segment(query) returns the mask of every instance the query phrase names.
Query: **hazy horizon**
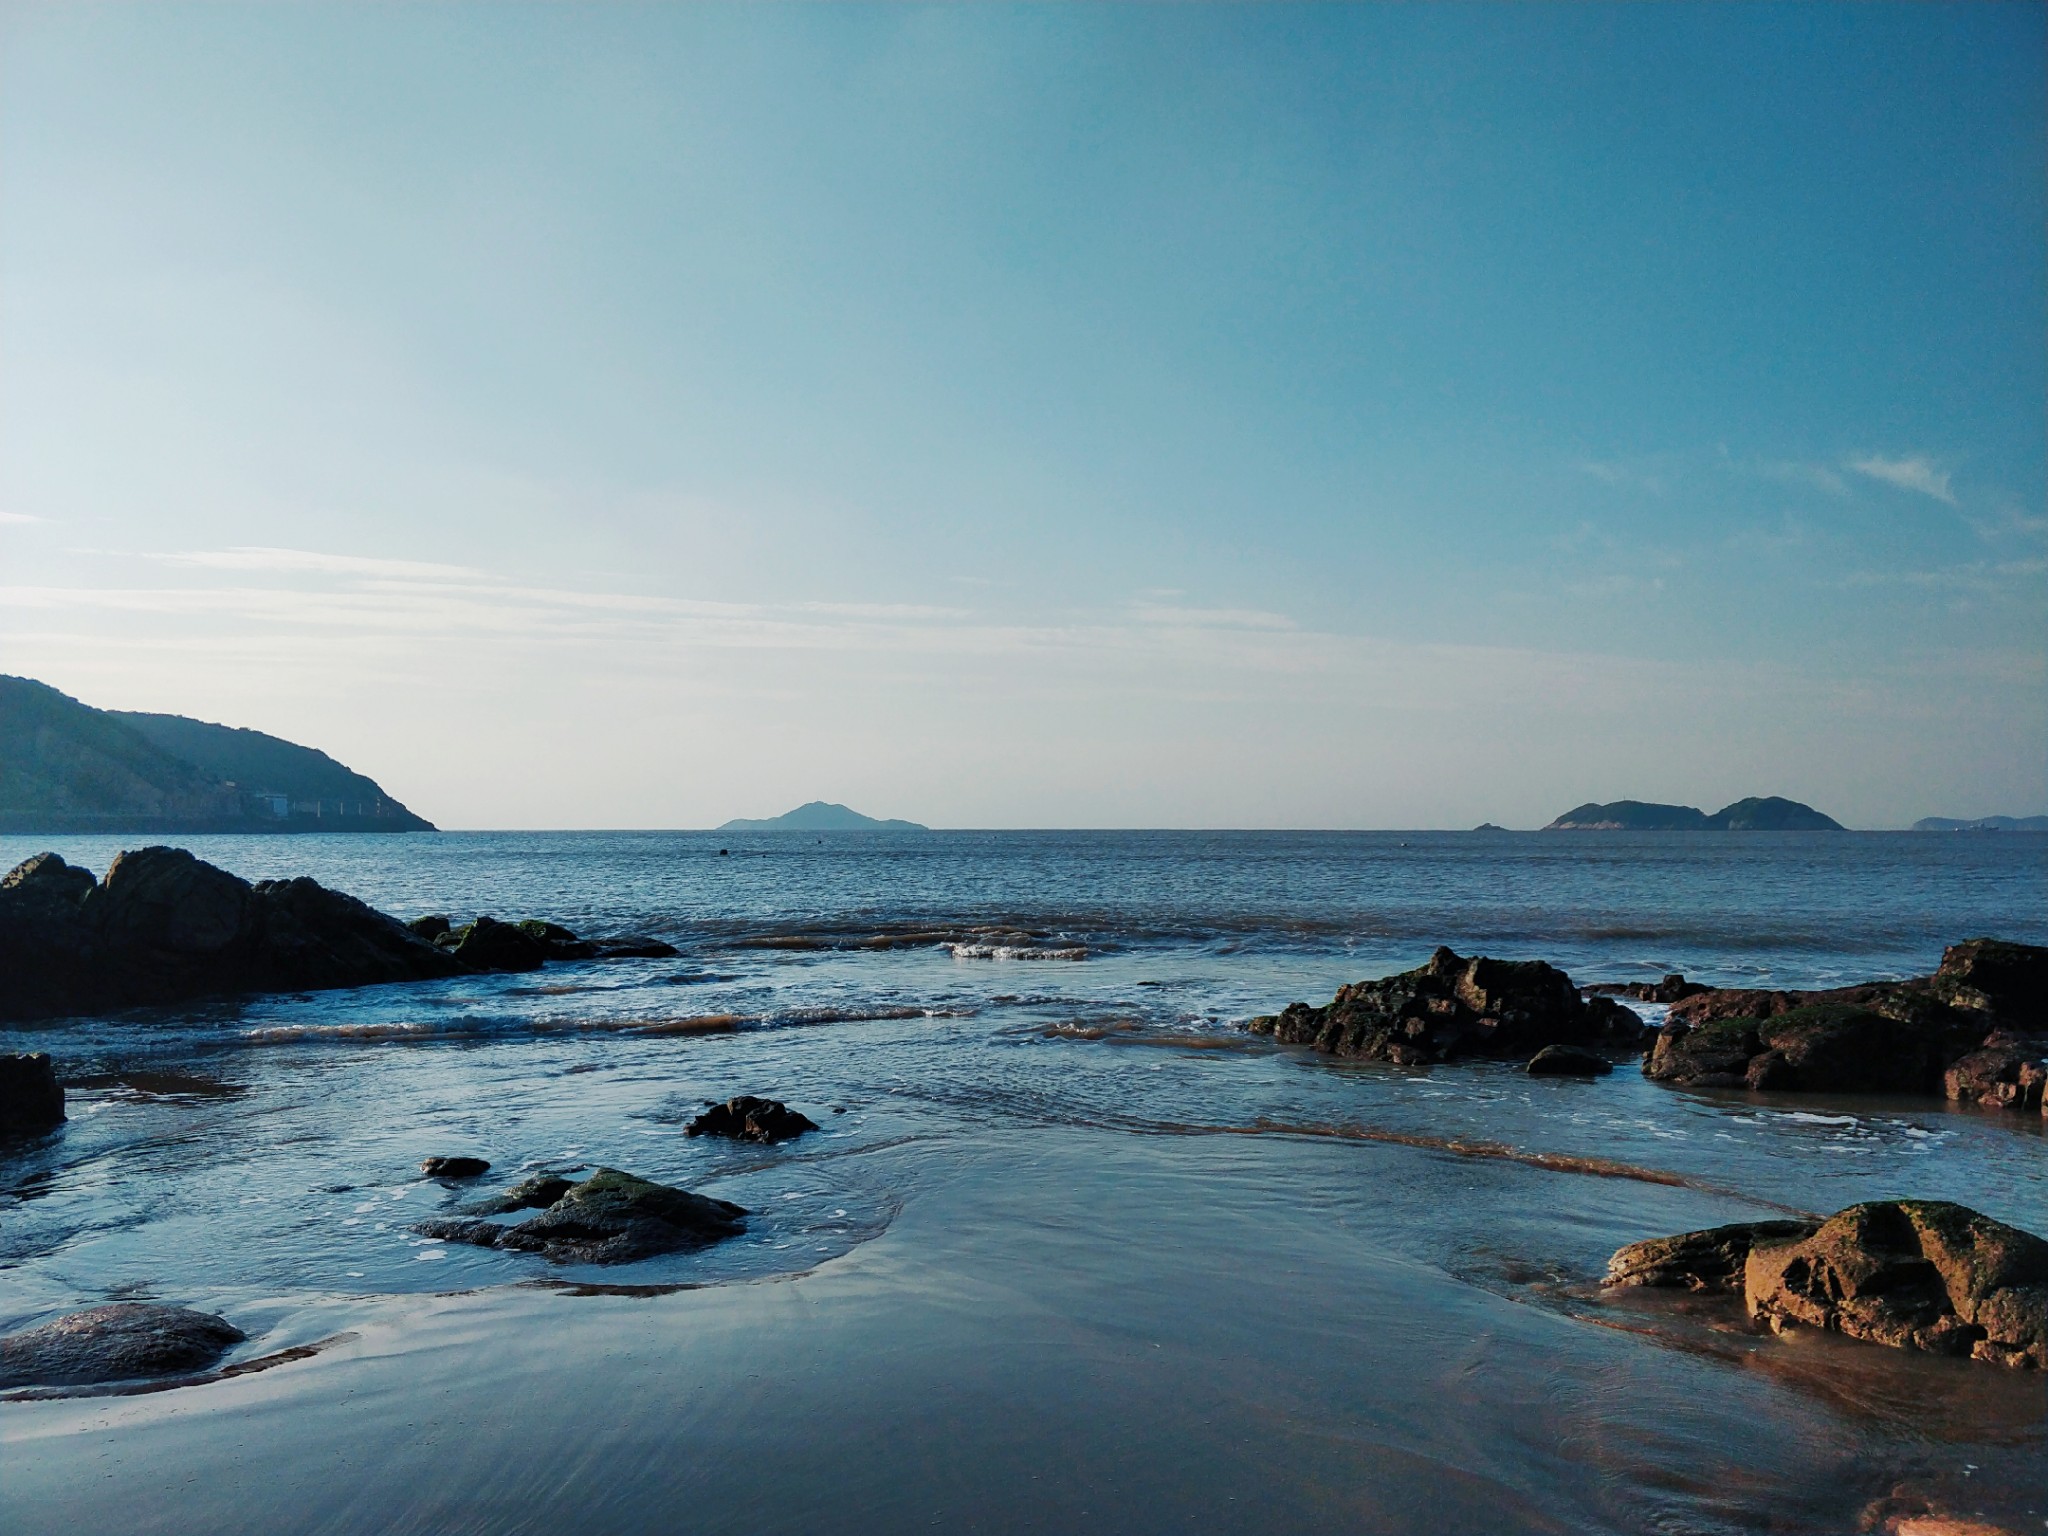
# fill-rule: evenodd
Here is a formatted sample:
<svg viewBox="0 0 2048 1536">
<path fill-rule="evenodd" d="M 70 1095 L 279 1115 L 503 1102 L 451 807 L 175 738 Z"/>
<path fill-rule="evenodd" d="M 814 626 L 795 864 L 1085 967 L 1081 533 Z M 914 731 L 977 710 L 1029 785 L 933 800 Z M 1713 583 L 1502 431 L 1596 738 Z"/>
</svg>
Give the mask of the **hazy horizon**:
<svg viewBox="0 0 2048 1536">
<path fill-rule="evenodd" d="M 186 714 L 318 746 L 446 828 L 707 828 L 821 799 L 947 828 L 1536 828 L 1577 803 L 1631 798 L 1716 808 L 1753 793 L 1800 799 L 1856 828 L 2048 811 L 2048 11 L 2015 6 L 429 7 L 6 4 L 0 28 L 0 665 L 102 707 Z"/>
</svg>

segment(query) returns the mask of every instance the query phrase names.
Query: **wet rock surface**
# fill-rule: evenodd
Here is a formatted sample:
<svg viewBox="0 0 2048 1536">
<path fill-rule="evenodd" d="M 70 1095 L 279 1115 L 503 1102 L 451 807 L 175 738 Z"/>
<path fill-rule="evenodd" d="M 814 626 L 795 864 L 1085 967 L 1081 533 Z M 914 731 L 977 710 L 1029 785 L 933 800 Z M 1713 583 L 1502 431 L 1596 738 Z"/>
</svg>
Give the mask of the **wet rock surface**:
<svg viewBox="0 0 2048 1536">
<path fill-rule="evenodd" d="M 428 1177 L 451 1180 L 466 1180 L 479 1177 L 489 1171 L 490 1163 L 478 1157 L 455 1155 L 451 1156 L 428 1156 L 420 1165 L 422 1173 Z"/>
<path fill-rule="evenodd" d="M 219 1316 L 176 1307 L 147 1303 L 117 1303 L 71 1314 L 40 1327 L 0 1338 L 0 1388 L 85 1385 L 196 1372 L 212 1367 L 229 1348 L 245 1339 L 242 1331 Z"/>
<path fill-rule="evenodd" d="M 1587 1050 L 1570 1046 L 1554 1045 L 1545 1047 L 1530 1060 L 1525 1069 L 1532 1076 L 1597 1076 L 1610 1074 L 1614 1064 L 1604 1057 Z"/>
<path fill-rule="evenodd" d="M 1801 1241 L 1753 1245 L 1744 1264 L 1744 1296 L 1751 1316 L 1779 1333 L 1799 1327 L 1819 1328 L 1875 1343 L 2037 1369 L 2048 1367 L 2048 1242 L 1952 1202 L 1885 1201 L 1860 1204 L 1838 1213 Z"/>
<path fill-rule="evenodd" d="M 802 1113 L 790 1110 L 783 1102 L 755 1096 L 738 1096 L 710 1107 L 687 1124 L 686 1135 L 693 1137 L 710 1136 L 766 1144 L 779 1143 L 818 1129 L 818 1125 Z"/>
<path fill-rule="evenodd" d="M 39 1135 L 65 1121 L 64 1091 L 56 1078 L 53 1061 L 46 1053 L 0 1054 L 0 1140 Z"/>
<path fill-rule="evenodd" d="M 536 1216 L 515 1225 L 502 1225 L 477 1216 L 429 1220 L 414 1227 L 421 1235 L 480 1246 L 538 1253 L 555 1263 L 618 1264 L 709 1244 L 742 1231 L 745 1210 L 736 1204 L 649 1181 L 614 1169 L 600 1168 L 588 1178 L 567 1187 Z M 529 1181 L 500 1199 L 525 1191 L 520 1204 L 530 1204 L 552 1186 Z"/>
<path fill-rule="evenodd" d="M 2048 991 L 2048 949 L 1980 938 L 1950 946 L 1934 976 L 1810 992 L 1726 989 L 1699 992 L 1674 1003 L 1643 1068 L 1651 1079 L 1686 1086 L 1803 1092 L 1908 1092 L 2039 1113 L 2048 1069 L 2043 1063 L 2044 991 Z"/>
<path fill-rule="evenodd" d="M 1712 990 L 1704 984 L 1690 981 L 1681 973 L 1667 973 L 1660 981 L 1654 983 L 1636 982 L 1595 984 L 1586 989 L 1590 994 L 1627 997 L 1640 1001 L 1669 1005 Z"/>
<path fill-rule="evenodd" d="M 1403 1065 L 1423 1065 L 1461 1057 L 1526 1058 L 1550 1045 L 1639 1045 L 1645 1028 L 1634 1012 L 1606 997 L 1584 998 L 1567 974 L 1543 962 L 1464 957 L 1440 947 L 1423 967 L 1377 980 L 1350 984 L 1323 1008 L 1295 1002 L 1277 1015 L 1253 1019 L 1247 1027 L 1283 1043 L 1306 1045 L 1332 1055 L 1377 1059 Z"/>
<path fill-rule="evenodd" d="M 1809 1220 L 1770 1220 L 1761 1222 L 1733 1224 L 1638 1242 L 1618 1250 L 1610 1261 L 1604 1283 L 1611 1286 L 1638 1286 L 1680 1288 L 1695 1291 L 1739 1291 L 1749 1251 L 1758 1243 L 1795 1241 L 1813 1234 L 1819 1223 Z"/>
</svg>

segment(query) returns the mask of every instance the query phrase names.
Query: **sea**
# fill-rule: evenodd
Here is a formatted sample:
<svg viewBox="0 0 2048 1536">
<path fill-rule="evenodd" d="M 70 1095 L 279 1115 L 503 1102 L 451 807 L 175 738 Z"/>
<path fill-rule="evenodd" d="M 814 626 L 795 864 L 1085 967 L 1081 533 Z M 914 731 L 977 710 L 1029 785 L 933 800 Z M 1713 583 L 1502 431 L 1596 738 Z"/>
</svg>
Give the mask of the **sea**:
<svg viewBox="0 0 2048 1536">
<path fill-rule="evenodd" d="M 1719 1303 L 1599 1287 L 1611 1251 L 1650 1235 L 1899 1196 L 1950 1199 L 2048 1235 L 2048 1141 L 2041 1119 L 1914 1099 L 1675 1091 L 1626 1066 L 1599 1080 L 1531 1079 L 1512 1062 L 1409 1068 L 1334 1060 L 1247 1033 L 1248 1018 L 1426 961 L 1433 949 L 1553 962 L 1582 984 L 1659 979 L 1799 989 L 1929 973 L 1949 943 L 1982 934 L 2048 944 L 2048 836 L 2031 834 L 1016 832 L 886 833 L 573 832 L 187 838 L 182 846 L 249 879 L 307 874 L 398 916 L 546 918 L 584 934 L 659 937 L 678 954 L 344 992 L 265 996 L 10 1028 L 1 1049 L 49 1051 L 67 1083 L 70 1120 L 48 1140 L 0 1152 L 0 1332 L 115 1299 L 155 1299 L 222 1313 L 250 1335 L 224 1379 L 161 1393 L 0 1403 L 0 1527 L 10 1532 L 891 1532 L 895 1531 L 1854 1532 L 1927 1508 L 2008 1532 L 2048 1530 L 2048 1399 L 2041 1376 L 1807 1335 L 1759 1336 Z M 413 1227 L 527 1172 L 605 1165 L 744 1205 L 745 1234 L 697 1252 L 604 1269 L 432 1240 Z M 821 1130 L 775 1148 L 686 1137 L 703 1106 L 742 1092 L 784 1099 Z M 46 848 L 102 872 L 121 839 L 0 837 L 0 868 Z M 426 1155 L 474 1154 L 493 1166 L 475 1189 L 422 1178 Z"/>
</svg>

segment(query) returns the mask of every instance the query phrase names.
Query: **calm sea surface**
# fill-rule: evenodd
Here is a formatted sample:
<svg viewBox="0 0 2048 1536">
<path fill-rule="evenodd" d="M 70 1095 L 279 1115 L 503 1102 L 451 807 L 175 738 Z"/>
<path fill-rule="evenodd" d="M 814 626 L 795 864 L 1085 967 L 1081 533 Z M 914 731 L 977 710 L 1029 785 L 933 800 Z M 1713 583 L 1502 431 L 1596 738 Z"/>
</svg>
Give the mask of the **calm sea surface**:
<svg viewBox="0 0 2048 1536">
<path fill-rule="evenodd" d="M 1685 974 L 1721 984 L 1811 987 L 1930 971 L 1946 943 L 1982 933 L 2048 943 L 2048 837 L 2030 835 L 995 833 L 816 835 L 612 833 L 190 839 L 193 851 L 251 879 L 305 873 L 399 915 L 549 917 L 586 934 L 657 934 L 680 958 L 183 1008 L 9 1030 L 5 1048 L 50 1050 L 73 1085 L 62 1135 L 0 1158 L 0 1328 L 116 1297 L 150 1296 L 227 1313 L 264 1353 L 345 1333 L 356 1341 L 257 1377 L 87 1409 L 77 1403 L 0 1406 L 0 1508 L 9 1530 L 1028 1530 L 1850 1531 L 1863 1504 L 1904 1482 L 2026 1530 L 2048 1529 L 2048 1454 L 2040 1379 L 1819 1340 L 1766 1340 L 1592 1286 L 1613 1247 L 1649 1234 L 1894 1195 L 1943 1196 L 2048 1233 L 2048 1145 L 2039 1122 L 1926 1103 L 1671 1092 L 1626 1069 L 1596 1083 L 1533 1079 L 1496 1063 L 1413 1071 L 1332 1062 L 1246 1036 L 1244 1018 L 1423 961 L 1434 946 L 1557 963 L 1583 983 Z M 753 1211 L 745 1236 L 707 1251 L 604 1272 L 424 1241 L 409 1226 L 461 1198 L 416 1177 L 423 1154 L 478 1153 L 500 1173 L 602 1162 L 735 1199 Z M 825 1131 L 776 1150 L 686 1140 L 682 1124 L 707 1100 L 747 1091 L 788 1099 Z M 0 868 L 47 846 L 102 871 L 118 840 L 0 838 Z M 1476 1142 L 1509 1152 L 1606 1159 L 1654 1177 L 1594 1177 L 1471 1152 Z M 572 1296 L 538 1279 L 698 1287 L 657 1296 Z"/>
</svg>

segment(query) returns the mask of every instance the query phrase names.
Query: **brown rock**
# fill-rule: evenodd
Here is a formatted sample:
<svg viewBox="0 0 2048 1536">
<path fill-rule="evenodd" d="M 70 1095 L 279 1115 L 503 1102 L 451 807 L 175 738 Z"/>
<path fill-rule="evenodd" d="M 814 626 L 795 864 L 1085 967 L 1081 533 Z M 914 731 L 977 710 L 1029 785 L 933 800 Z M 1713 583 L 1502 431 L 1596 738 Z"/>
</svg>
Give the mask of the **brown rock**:
<svg viewBox="0 0 2048 1536">
<path fill-rule="evenodd" d="M 712 1105 L 688 1124 L 685 1134 L 691 1137 L 710 1136 L 767 1144 L 777 1143 L 820 1128 L 813 1120 L 778 1101 L 752 1096 L 738 1096 L 723 1103 Z"/>
<path fill-rule="evenodd" d="M 1803 1240 L 1753 1244 L 1744 1263 L 1743 1289 L 1750 1315 L 1780 1332 L 1805 1325 L 1868 1341 L 2022 1367 L 2048 1368 L 2048 1242 L 1951 1202 L 1887 1201 L 1856 1205 L 1838 1213 Z"/>
<path fill-rule="evenodd" d="M 1944 1076 L 1944 1091 L 1950 1101 L 1979 1103 L 1987 1107 L 2033 1111 L 2041 1109 L 2044 1082 L 2048 1082 L 2048 1069 L 2040 1059 L 2012 1045 L 1991 1045 L 1963 1057 L 1950 1066 Z"/>
<path fill-rule="evenodd" d="M 1809 1220 L 1769 1220 L 1728 1225 L 1639 1242 L 1618 1250 L 1611 1258 L 1604 1283 L 1610 1286 L 1681 1287 L 1696 1291 L 1739 1290 L 1748 1256 L 1754 1245 L 1798 1240 L 1813 1234 L 1819 1223 Z"/>
</svg>

